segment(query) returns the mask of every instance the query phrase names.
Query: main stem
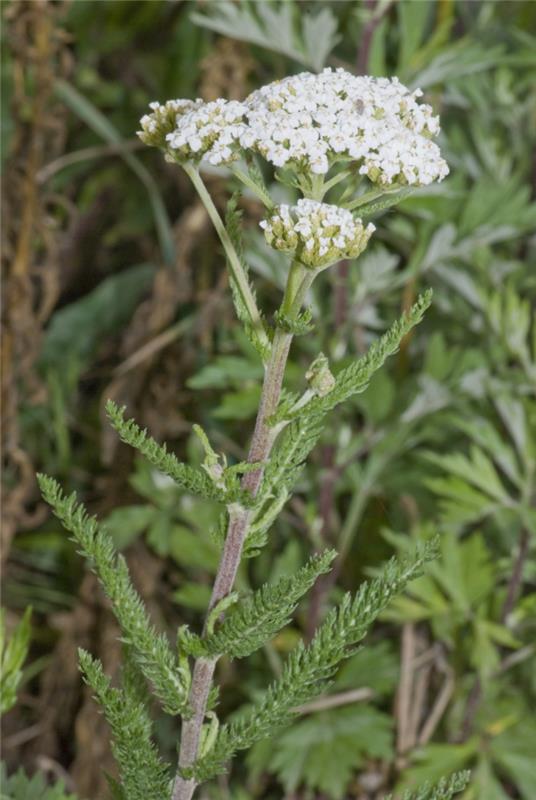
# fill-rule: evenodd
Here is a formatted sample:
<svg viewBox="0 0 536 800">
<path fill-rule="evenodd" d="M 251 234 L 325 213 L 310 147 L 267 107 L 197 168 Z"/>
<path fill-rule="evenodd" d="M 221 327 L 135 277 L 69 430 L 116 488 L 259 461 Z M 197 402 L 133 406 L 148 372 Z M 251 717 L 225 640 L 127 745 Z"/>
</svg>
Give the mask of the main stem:
<svg viewBox="0 0 536 800">
<path fill-rule="evenodd" d="M 293 335 L 277 327 L 272 344 L 270 357 L 266 366 L 259 408 L 247 459 L 249 463 L 265 463 L 269 456 L 275 439 L 274 430 L 268 425 L 268 420 L 275 412 L 279 402 L 287 359 Z M 201 657 L 195 661 L 189 698 L 189 705 L 192 713 L 191 717 L 183 722 L 179 760 L 179 769 L 191 766 L 197 759 L 204 717 L 217 659 Z M 227 534 L 212 592 L 208 613 L 232 590 L 240 562 L 243 547 L 251 519 L 252 510 L 240 506 L 230 508 Z M 294 263 L 291 268 L 282 308 L 288 316 L 295 317 L 299 312 L 307 291 L 315 274 Z M 194 779 L 184 779 L 179 773 L 174 782 L 172 800 L 191 800 L 197 784 Z M 264 466 L 244 474 L 241 487 L 255 497 L 262 481 Z"/>
</svg>

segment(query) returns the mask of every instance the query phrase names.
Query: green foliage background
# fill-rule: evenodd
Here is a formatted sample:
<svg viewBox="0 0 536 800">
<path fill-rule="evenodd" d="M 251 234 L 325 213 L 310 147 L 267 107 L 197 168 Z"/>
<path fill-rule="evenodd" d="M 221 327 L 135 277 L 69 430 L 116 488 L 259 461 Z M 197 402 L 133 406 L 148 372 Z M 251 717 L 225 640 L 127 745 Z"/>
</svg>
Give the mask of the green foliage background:
<svg viewBox="0 0 536 800">
<path fill-rule="evenodd" d="M 78 645 L 102 657 L 110 674 L 119 666 L 117 634 L 109 609 L 58 522 L 40 505 L 34 472 L 53 474 L 104 519 L 160 629 L 173 633 L 181 623 L 196 625 L 208 599 L 219 548 L 208 532 L 217 524 L 218 508 L 210 499 L 194 500 L 174 487 L 163 474 L 132 456 L 105 425 L 104 402 L 110 396 L 195 468 L 203 456 L 190 424 L 199 421 L 221 448 L 241 460 L 258 400 L 260 365 L 234 318 L 222 254 L 205 216 L 182 173 L 139 145 L 134 133 L 149 101 L 185 96 L 241 98 L 255 87 L 300 69 L 317 70 L 325 64 L 376 75 L 397 75 L 406 84 L 421 87 L 442 118 L 441 145 L 452 171 L 446 182 L 408 197 L 396 211 L 379 210 L 374 242 L 360 260 L 326 272 L 315 296 L 316 328 L 293 347 L 288 389 L 296 388 L 304 367 L 320 349 L 342 364 L 364 350 L 428 285 L 434 288 L 434 306 L 369 388 L 333 417 L 300 481 L 300 491 L 270 533 L 267 547 L 239 575 L 240 592 L 282 579 L 305 562 L 315 549 L 329 545 L 343 553 L 336 566 L 337 584 L 326 574 L 266 650 L 247 660 L 223 661 L 220 672 L 227 715 L 243 714 L 303 632 L 308 635 L 345 588 L 353 588 L 392 553 L 402 553 L 439 532 L 441 558 L 390 607 L 364 649 L 340 669 L 322 709 L 308 708 L 276 742 L 260 743 L 208 790 L 210 798 L 378 798 L 461 768 L 473 770 L 467 800 L 536 797 L 535 659 L 536 403 L 535 246 L 536 4 L 529 2 L 249 2 L 73 1 L 69 3 L 5 2 L 3 146 L 6 274 L 3 348 L 5 489 L 3 603 L 10 628 L 29 604 L 33 607 L 31 641 L 16 706 L 3 718 L 8 772 L 45 770 L 30 783 L 22 774 L 5 783 L 8 798 L 62 798 L 62 787 L 44 788 L 58 778 L 81 798 L 99 798 L 107 791 L 99 767 L 113 772 L 105 727 L 75 669 Z M 264 247 L 257 225 L 261 210 L 253 197 L 240 201 L 247 224 L 247 253 L 263 308 L 273 308 L 284 262 Z M 155 707 L 159 748 L 172 759 L 178 731 L 163 723 Z M 211 170 L 210 185 L 216 197 L 232 184 L 223 171 Z"/>
</svg>

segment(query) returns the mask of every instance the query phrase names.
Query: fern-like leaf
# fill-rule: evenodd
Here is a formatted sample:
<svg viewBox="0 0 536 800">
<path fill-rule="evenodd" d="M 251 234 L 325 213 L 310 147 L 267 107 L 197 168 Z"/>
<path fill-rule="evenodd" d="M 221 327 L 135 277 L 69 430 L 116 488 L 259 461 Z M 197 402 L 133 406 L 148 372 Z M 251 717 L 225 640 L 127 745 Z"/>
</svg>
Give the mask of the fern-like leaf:
<svg viewBox="0 0 536 800">
<path fill-rule="evenodd" d="M 449 777 L 443 778 L 438 783 L 427 783 L 415 790 L 408 790 L 402 795 L 402 800 L 450 800 L 456 794 L 462 791 L 466 788 L 470 778 L 470 771 L 464 771 L 456 773 Z M 393 796 L 389 795 L 385 800 L 393 800 Z"/>
<path fill-rule="evenodd" d="M 261 488 L 257 497 L 257 510 L 251 525 L 244 552 L 245 556 L 256 555 L 265 542 L 267 530 L 285 502 L 303 467 L 308 456 L 321 436 L 324 427 L 323 420 L 327 413 L 352 395 L 364 391 L 373 375 L 398 348 L 402 339 L 422 318 L 431 301 L 431 290 L 418 297 L 418 301 L 370 348 L 366 355 L 339 372 L 334 388 L 326 395 L 314 397 L 295 411 L 290 411 L 288 402 L 283 402 L 271 421 L 275 425 L 288 423 L 277 439 L 265 471 Z"/>
<path fill-rule="evenodd" d="M 356 645 L 362 640 L 371 624 L 392 598 L 404 588 L 407 583 L 420 575 L 424 564 L 437 554 L 437 541 L 424 545 L 411 560 L 391 559 L 378 578 L 363 584 L 355 595 L 346 594 L 340 604 L 331 611 L 308 647 L 301 642 L 288 659 L 281 676 L 266 692 L 263 698 L 247 712 L 231 723 L 223 726 L 214 747 L 190 769 L 184 771 L 185 777 L 193 776 L 198 781 L 207 780 L 225 770 L 225 764 L 236 751 L 249 748 L 255 742 L 272 735 L 291 720 L 296 706 L 309 701 L 326 688 L 341 661 L 356 652 Z"/>
<path fill-rule="evenodd" d="M 251 558 L 256 556 L 265 545 L 267 543 L 268 533 L 272 525 L 279 515 L 288 498 L 289 494 L 284 486 L 279 494 L 272 499 L 261 511 L 258 510 L 249 526 L 242 554 L 243 558 Z"/>
<path fill-rule="evenodd" d="M 284 577 L 274 584 L 266 584 L 230 612 L 221 626 L 215 633 L 197 641 L 193 655 L 213 657 L 226 654 L 236 658 L 242 658 L 249 655 L 275 636 L 276 632 L 288 623 L 300 599 L 311 587 L 319 575 L 328 571 L 337 552 L 331 550 L 327 550 L 319 554 L 312 556 L 306 565 L 293 575 Z"/>
<path fill-rule="evenodd" d="M 417 303 L 396 322 L 385 335 L 373 344 L 366 355 L 341 371 L 337 377 L 334 388 L 326 395 L 313 398 L 294 412 L 290 411 L 288 403 L 283 403 L 279 413 L 274 414 L 273 425 L 290 421 L 278 438 L 265 471 L 260 491 L 257 497 L 257 509 L 245 547 L 245 555 L 255 555 L 265 542 L 267 530 L 276 515 L 270 511 L 280 510 L 299 475 L 307 458 L 323 432 L 323 418 L 331 410 L 350 396 L 366 389 L 371 377 L 398 348 L 402 339 L 422 318 L 431 301 L 431 292 L 427 292 L 418 298 Z"/>
<path fill-rule="evenodd" d="M 175 455 L 167 451 L 165 445 L 161 445 L 148 435 L 147 431 L 140 428 L 134 420 L 125 418 L 125 409 L 118 406 L 111 399 L 106 402 L 106 411 L 109 419 L 122 441 L 128 444 L 140 452 L 150 464 L 173 479 L 179 487 L 190 493 L 208 499 L 223 502 L 227 501 L 221 490 L 215 484 L 204 470 L 180 462 Z"/>
<path fill-rule="evenodd" d="M 271 455 L 270 460 L 265 470 L 264 477 L 259 497 L 260 503 L 273 496 L 279 496 L 284 489 L 289 490 L 295 483 L 304 465 L 307 458 L 319 439 L 323 430 L 322 415 L 310 413 L 294 421 L 286 427 L 278 439 Z"/>
<path fill-rule="evenodd" d="M 311 414 L 303 419 L 292 422 L 278 438 L 265 470 L 261 487 L 256 499 L 256 508 L 248 532 L 244 547 L 244 557 L 248 558 L 256 556 L 267 541 L 267 533 L 289 496 L 291 488 L 295 483 L 305 463 L 307 457 L 316 444 L 323 430 L 322 419 L 320 415 Z"/>
<path fill-rule="evenodd" d="M 0 672 L 1 676 L 0 689 L 0 714 L 3 714 L 13 707 L 17 700 L 17 691 L 23 677 L 22 666 L 27 656 L 31 638 L 31 607 L 27 607 L 21 620 L 12 632 L 9 641 L 6 641 L 6 630 L 4 609 L 0 609 Z"/>
<path fill-rule="evenodd" d="M 325 414 L 350 397 L 365 390 L 375 372 L 382 367 L 386 360 L 397 351 L 403 338 L 421 321 L 425 312 L 430 305 L 432 297 L 432 291 L 428 290 L 420 296 L 415 304 L 401 316 L 382 337 L 373 343 L 366 354 L 339 372 L 337 376 L 334 388 L 326 395 L 322 397 L 314 397 L 291 416 L 302 418 L 311 414 L 316 415 Z"/>
<path fill-rule="evenodd" d="M 125 559 L 115 551 L 112 541 L 106 531 L 100 527 L 96 519 L 89 516 L 83 506 L 77 502 L 75 493 L 66 497 L 57 482 L 43 474 L 37 476 L 44 499 L 51 505 L 55 514 L 72 534 L 82 553 L 89 561 L 113 607 L 114 612 L 122 629 L 123 641 L 132 648 L 133 655 L 140 670 L 151 683 L 165 710 L 171 714 L 186 713 L 189 684 L 189 673 L 187 667 L 177 661 L 165 636 L 157 632 L 149 620 L 142 601 L 132 584 Z"/>
<path fill-rule="evenodd" d="M 138 701 L 136 693 L 131 693 L 127 688 L 122 690 L 111 686 L 109 677 L 104 674 L 101 662 L 83 650 L 79 650 L 80 667 L 86 682 L 92 689 L 103 710 L 113 734 L 112 751 L 119 765 L 124 793 L 128 800 L 166 800 L 170 795 L 168 770 L 161 760 L 151 739 L 151 723 L 144 705 Z"/>
</svg>

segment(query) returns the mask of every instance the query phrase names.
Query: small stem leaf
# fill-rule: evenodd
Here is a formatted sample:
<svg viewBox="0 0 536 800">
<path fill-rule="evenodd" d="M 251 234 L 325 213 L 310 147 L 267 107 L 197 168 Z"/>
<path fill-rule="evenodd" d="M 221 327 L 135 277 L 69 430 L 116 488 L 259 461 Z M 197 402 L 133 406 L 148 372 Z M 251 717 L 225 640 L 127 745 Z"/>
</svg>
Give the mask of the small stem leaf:
<svg viewBox="0 0 536 800">
<path fill-rule="evenodd" d="M 191 493 L 207 499 L 223 502 L 227 501 L 225 494 L 215 483 L 206 471 L 180 462 L 173 454 L 168 452 L 165 445 L 160 445 L 132 420 L 125 420 L 125 407 L 121 408 L 109 399 L 106 404 L 106 411 L 109 419 L 122 441 L 128 444 L 140 452 L 151 464 L 176 482 L 178 486 Z"/>
<path fill-rule="evenodd" d="M 208 614 L 206 624 L 206 629 L 209 636 L 213 636 L 215 625 L 221 615 L 228 609 L 238 601 L 238 593 L 232 591 L 232 593 L 221 599 Z"/>
<path fill-rule="evenodd" d="M 230 282 L 238 318 L 243 324 L 247 334 L 260 354 L 263 361 L 267 360 L 270 349 L 270 340 L 256 302 L 255 294 L 248 280 L 248 271 L 244 261 L 240 254 L 241 246 L 238 251 L 236 245 L 240 243 L 236 240 L 239 230 L 240 214 L 236 210 L 236 200 L 231 200 L 226 221 L 228 227 L 226 227 L 197 169 L 190 164 L 186 163 L 182 166 L 190 178 L 212 221 L 224 249 L 228 263 L 230 275 Z"/>
<path fill-rule="evenodd" d="M 282 579 L 274 584 L 266 584 L 237 606 L 225 620 L 215 633 L 207 627 L 209 634 L 203 641 L 204 654 L 209 657 L 224 654 L 237 658 L 242 658 L 248 656 L 272 638 L 283 627 L 287 624 L 299 601 L 314 583 L 319 575 L 328 571 L 337 553 L 331 549 L 320 554 L 313 556 L 303 568 L 293 575 Z M 214 614 L 216 620 L 223 609 L 216 607 L 209 618 Z M 236 603 L 236 594 L 232 600 Z"/>
</svg>

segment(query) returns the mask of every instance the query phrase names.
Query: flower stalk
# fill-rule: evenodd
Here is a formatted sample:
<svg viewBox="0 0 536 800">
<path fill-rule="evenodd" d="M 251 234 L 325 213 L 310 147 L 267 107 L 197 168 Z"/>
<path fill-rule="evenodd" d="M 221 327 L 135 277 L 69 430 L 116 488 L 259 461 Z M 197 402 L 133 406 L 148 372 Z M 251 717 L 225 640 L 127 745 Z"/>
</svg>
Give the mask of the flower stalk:
<svg viewBox="0 0 536 800">
<path fill-rule="evenodd" d="M 251 323 L 263 345 L 269 349 L 270 343 L 262 322 L 261 316 L 240 260 L 222 219 L 206 187 L 197 167 L 186 162 L 183 166 L 186 174 L 190 177 L 191 181 L 206 209 L 223 246 L 233 278 L 249 315 Z"/>
<path fill-rule="evenodd" d="M 279 403 L 288 356 L 293 334 L 277 328 L 274 335 L 270 358 L 266 366 L 260 402 L 247 460 L 251 464 L 261 464 L 258 469 L 247 472 L 242 478 L 242 489 L 247 490 L 253 498 L 257 495 L 264 471 L 262 464 L 268 460 L 275 439 L 274 430 L 269 424 L 269 420 L 275 412 Z M 196 788 L 195 780 L 181 777 L 180 770 L 189 767 L 195 762 L 199 748 L 208 699 L 216 665 L 218 659 L 201 657 L 195 661 L 189 700 L 192 717 L 183 723 L 179 757 L 179 772 L 174 783 L 172 800 L 190 800 Z M 205 622 L 204 631 L 211 611 L 226 597 L 231 593 L 241 559 L 242 552 L 252 514 L 251 510 L 242 506 L 229 508 L 229 520 L 226 538 L 214 584 Z M 295 319 L 299 313 L 314 276 L 296 261 L 290 269 L 282 307 L 286 316 Z"/>
</svg>

